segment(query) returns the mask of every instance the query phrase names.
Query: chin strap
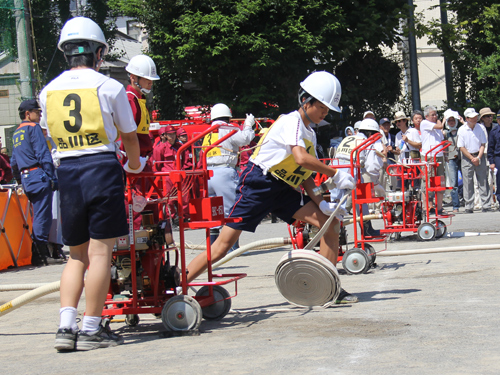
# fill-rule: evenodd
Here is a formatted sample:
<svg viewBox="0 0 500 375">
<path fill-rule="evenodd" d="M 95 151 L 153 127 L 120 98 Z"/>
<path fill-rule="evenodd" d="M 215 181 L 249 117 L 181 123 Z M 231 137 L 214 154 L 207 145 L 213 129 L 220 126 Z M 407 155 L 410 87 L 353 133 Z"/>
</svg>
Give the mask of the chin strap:
<svg viewBox="0 0 500 375">
<path fill-rule="evenodd" d="M 309 122 L 315 124 L 315 125 L 319 125 L 311 120 L 307 113 L 305 107 L 304 109 L 304 104 L 308 103 L 314 97 L 310 96 L 303 102 L 301 101 L 301 97 L 304 93 L 304 91 L 302 88 L 298 93 L 298 99 L 300 107 L 303 111 L 305 116 Z"/>
</svg>

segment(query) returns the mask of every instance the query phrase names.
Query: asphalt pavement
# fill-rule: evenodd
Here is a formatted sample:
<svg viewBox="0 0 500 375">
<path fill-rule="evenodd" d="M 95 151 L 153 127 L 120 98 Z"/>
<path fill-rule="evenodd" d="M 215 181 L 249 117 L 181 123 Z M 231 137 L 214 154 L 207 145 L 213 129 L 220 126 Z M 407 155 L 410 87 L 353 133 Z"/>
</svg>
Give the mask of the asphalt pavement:
<svg viewBox="0 0 500 375">
<path fill-rule="evenodd" d="M 421 242 L 412 234 L 405 234 L 398 240 L 375 244 L 377 265 L 365 274 L 347 275 L 338 264 L 342 286 L 359 297 L 360 303 L 330 307 L 300 308 L 289 304 L 275 287 L 274 274 L 278 261 L 289 250 L 289 246 L 252 251 L 227 263 L 219 271 L 225 273 L 244 272 L 249 275 L 238 282 L 238 295 L 232 299 L 232 310 L 220 321 L 202 321 L 198 335 L 166 336 L 162 321 L 149 314 L 141 314 L 139 325 L 130 328 L 122 321 L 111 323 L 112 328 L 125 337 L 125 345 L 86 352 L 59 353 L 52 348 L 58 324 L 59 292 L 44 296 L 0 318 L 0 363 L 5 374 L 177 374 L 182 373 L 283 374 L 496 374 L 500 373 L 500 287 L 499 250 L 476 250 L 483 245 L 500 245 L 499 212 L 476 212 L 472 214 L 459 214 L 453 217 L 446 236 L 438 240 Z M 24 267 L 0 272 L 0 285 L 52 282 L 58 280 L 64 266 L 60 264 L 40 268 Z M 289 236 L 286 224 L 264 221 L 255 234 L 243 233 L 240 246 L 259 240 Z M 384 256 L 384 252 L 434 248 L 450 249 L 469 245 L 476 251 L 442 252 L 414 255 Z M 187 242 L 192 245 L 204 244 L 204 230 L 185 231 Z M 0 292 L 0 306 L 25 292 Z M 199 254 L 200 250 L 186 250 L 188 260 Z M 86 305 L 83 297 L 78 308 L 80 319 Z M 349 242 L 353 241 L 352 226 L 349 230 Z M 382 228 L 382 222 L 374 222 L 374 228 Z M 234 294 L 234 283 L 226 288 Z"/>
</svg>

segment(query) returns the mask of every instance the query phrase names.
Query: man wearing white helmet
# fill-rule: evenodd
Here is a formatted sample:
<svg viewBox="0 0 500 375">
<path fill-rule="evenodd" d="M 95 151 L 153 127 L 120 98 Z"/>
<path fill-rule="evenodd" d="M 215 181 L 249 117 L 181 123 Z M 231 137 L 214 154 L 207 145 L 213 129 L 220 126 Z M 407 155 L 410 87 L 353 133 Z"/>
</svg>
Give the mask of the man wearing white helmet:
<svg viewBox="0 0 500 375">
<path fill-rule="evenodd" d="M 207 155 L 207 168 L 213 171 L 213 177 L 208 180 L 208 190 L 209 196 L 222 196 L 224 205 L 224 213 L 227 218 L 235 201 L 236 193 L 236 189 L 239 177 L 236 168 L 238 160 L 238 154 L 240 147 L 247 145 L 251 142 L 255 135 L 252 127 L 255 123 L 254 115 L 247 115 L 242 129 L 235 134 L 224 141 L 217 147 L 210 150 Z M 232 114 L 228 106 L 222 103 L 218 103 L 213 106 L 211 110 L 211 124 L 224 126 L 229 124 Z M 229 133 L 232 129 L 219 129 L 217 133 L 211 133 L 206 136 L 203 141 L 203 146 L 208 146 L 212 144 Z M 211 228 L 211 242 L 215 241 L 219 233 L 219 228 Z M 239 248 L 237 240 L 232 249 Z"/>
<path fill-rule="evenodd" d="M 298 97 L 300 108 L 286 115 L 281 116 L 261 139 L 244 172 L 240 177 L 236 200 L 230 212 L 230 217 L 242 217 L 242 223 L 230 223 L 223 227 L 219 237 L 212 246 L 212 262 L 222 258 L 236 241 L 243 230 L 253 232 L 262 219 L 270 212 L 290 224 L 297 220 L 301 220 L 321 228 L 337 205 L 324 201 L 321 196 L 316 196 L 312 191 L 315 185 L 311 176 L 314 170 L 333 178 L 333 182 L 341 189 L 354 189 L 354 180 L 349 174 L 331 168 L 319 161 L 315 155 L 316 136 L 310 124 L 317 124 L 324 119 L 330 109 L 340 112 L 338 105 L 341 94 L 340 84 L 336 77 L 327 72 L 314 72 L 302 82 Z M 325 233 L 320 245 L 320 254 L 336 265 L 339 243 L 339 221 L 335 218 L 330 229 Z M 189 272 L 187 277 L 190 282 L 200 275 L 207 266 L 207 255 L 203 252 L 193 260 L 188 267 Z M 357 302 L 357 298 L 342 290 L 337 303 L 346 303 Z M 303 195 L 296 189 L 301 186 L 308 192 L 308 196 Z"/>
<path fill-rule="evenodd" d="M 146 156 L 152 152 L 152 142 L 149 136 L 150 114 L 146 104 L 146 95 L 150 93 L 153 85 L 153 81 L 159 80 L 160 78 L 157 73 L 155 62 L 149 56 L 143 55 L 137 55 L 131 59 L 125 69 L 129 74 L 130 83 L 126 89 L 127 97 L 132 110 L 134 120 L 137 126 L 137 135 L 139 140 L 141 156 Z"/>
<path fill-rule="evenodd" d="M 95 22 L 85 17 L 78 17 L 68 20 L 62 29 L 58 46 L 64 54 L 70 68 L 52 81 L 41 91 L 40 100 L 43 112 L 42 124 L 47 124 L 49 134 L 57 145 L 55 156 L 60 162 L 58 173 L 60 188 L 63 242 L 70 248 L 70 257 L 62 274 L 60 293 L 61 304 L 59 329 L 56 334 L 55 349 L 60 350 L 87 350 L 123 344 L 123 338 L 101 325 L 101 316 L 109 286 L 111 255 L 115 239 L 128 234 L 127 219 L 124 202 L 124 189 L 122 169 L 116 155 L 115 139 L 120 135 L 128 155 L 128 161 L 123 168 L 130 173 L 140 173 L 145 164 L 145 159 L 139 157 L 139 146 L 136 129 L 123 85 L 116 81 L 97 72 L 109 47 L 103 33 Z M 85 285 L 86 307 L 81 331 L 76 322 L 77 306 Z"/>
</svg>

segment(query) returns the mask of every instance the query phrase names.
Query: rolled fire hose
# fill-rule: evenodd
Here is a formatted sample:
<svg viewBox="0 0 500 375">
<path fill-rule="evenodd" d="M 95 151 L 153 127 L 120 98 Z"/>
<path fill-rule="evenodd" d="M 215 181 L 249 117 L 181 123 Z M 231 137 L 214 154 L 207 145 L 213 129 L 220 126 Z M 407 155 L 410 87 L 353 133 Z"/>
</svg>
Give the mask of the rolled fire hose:
<svg viewBox="0 0 500 375">
<path fill-rule="evenodd" d="M 340 292 L 341 287 L 337 269 L 329 260 L 313 251 L 311 251 L 323 236 L 343 204 L 350 194 L 346 193 L 328 219 L 319 231 L 303 249 L 293 250 L 284 255 L 281 259 L 275 271 L 275 282 L 278 289 L 285 299 L 294 305 L 307 307 L 318 306 L 328 307 L 335 302 Z"/>
<path fill-rule="evenodd" d="M 35 299 L 39 298 L 45 295 L 58 291 L 60 288 L 60 281 L 55 281 L 57 282 L 50 283 L 33 290 L 4 304 L 5 305 L 0 306 L 0 317 L 30 302 Z"/>
<path fill-rule="evenodd" d="M 281 259 L 275 271 L 275 281 L 278 289 L 285 299 L 294 305 L 307 307 L 318 306 L 328 307 L 335 302 L 340 292 L 341 287 L 337 269 L 329 260 L 313 251 L 300 249 L 291 251 L 284 255 Z"/>
</svg>

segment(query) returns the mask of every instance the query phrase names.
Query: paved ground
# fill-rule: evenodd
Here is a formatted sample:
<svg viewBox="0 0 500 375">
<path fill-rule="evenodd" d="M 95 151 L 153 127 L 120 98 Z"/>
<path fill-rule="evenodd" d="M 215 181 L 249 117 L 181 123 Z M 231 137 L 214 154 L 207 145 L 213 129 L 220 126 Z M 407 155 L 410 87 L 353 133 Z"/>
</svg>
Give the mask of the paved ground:
<svg viewBox="0 0 500 375">
<path fill-rule="evenodd" d="M 280 295 L 274 283 L 274 271 L 279 259 L 289 248 L 283 247 L 269 250 L 255 250 L 226 264 L 223 272 L 245 272 L 249 275 L 238 284 L 239 295 L 232 300 L 233 311 L 219 322 L 202 321 L 199 336 L 165 337 L 158 333 L 164 331 L 161 321 L 148 314 L 142 315 L 138 327 L 128 327 L 123 323 L 113 323 L 112 327 L 125 336 L 126 342 L 123 346 L 89 352 L 57 353 L 52 347 L 58 323 L 58 293 L 47 295 L 0 318 L 0 362 L 5 373 L 56 374 L 62 373 L 101 374 L 205 373 L 268 374 L 275 373 L 298 374 L 316 373 L 335 374 L 498 374 L 500 370 L 500 306 L 498 250 L 458 252 L 384 257 L 382 251 L 377 258 L 378 267 L 362 275 L 341 275 L 342 286 L 360 297 L 358 304 L 313 309 L 295 308 Z M 388 243 L 387 250 L 405 251 L 418 248 L 469 246 L 499 243 L 498 230 L 499 212 L 456 215 L 449 229 L 456 236 L 429 242 L 417 242 L 414 236 L 404 236 L 401 240 Z M 28 267 L 0 272 L 0 285 L 57 281 L 64 265 L 53 265 L 36 269 Z M 240 245 L 263 239 L 288 236 L 286 224 L 266 222 L 259 227 L 256 234 L 243 234 Z M 203 231 L 186 231 L 186 239 L 194 244 L 203 242 Z M 0 292 L 0 305 L 18 296 L 24 292 Z M 189 250 L 186 255 L 191 259 L 199 250 Z M 383 250 L 383 244 L 376 244 L 377 251 Z M 78 311 L 85 309 L 83 300 Z"/>
</svg>

